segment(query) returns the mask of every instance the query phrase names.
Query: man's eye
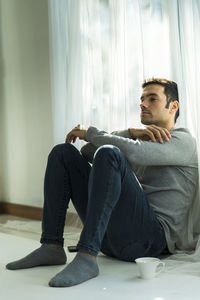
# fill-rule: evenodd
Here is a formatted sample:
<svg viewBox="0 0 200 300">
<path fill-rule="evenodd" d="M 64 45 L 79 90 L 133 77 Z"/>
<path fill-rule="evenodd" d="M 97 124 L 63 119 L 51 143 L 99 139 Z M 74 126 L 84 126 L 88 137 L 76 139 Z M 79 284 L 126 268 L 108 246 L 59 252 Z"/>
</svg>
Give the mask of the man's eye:
<svg viewBox="0 0 200 300">
<path fill-rule="evenodd" d="M 156 101 L 156 99 L 154 98 L 150 98 L 150 101 Z"/>
</svg>

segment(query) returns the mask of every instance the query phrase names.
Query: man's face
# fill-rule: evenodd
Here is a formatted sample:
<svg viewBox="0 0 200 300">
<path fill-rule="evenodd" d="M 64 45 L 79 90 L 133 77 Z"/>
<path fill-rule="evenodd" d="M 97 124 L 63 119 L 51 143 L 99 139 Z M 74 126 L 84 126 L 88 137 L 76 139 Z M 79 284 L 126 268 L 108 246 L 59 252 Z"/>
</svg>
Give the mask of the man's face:
<svg viewBox="0 0 200 300">
<path fill-rule="evenodd" d="M 146 124 L 144 125 L 149 125 L 153 124 L 159 126 L 164 127 L 171 117 L 169 113 L 169 108 L 165 108 L 167 104 L 167 98 L 165 94 L 164 93 L 164 87 L 160 85 L 156 84 L 152 84 L 147 86 L 143 89 L 143 92 L 141 98 L 141 102 L 140 106 L 141 110 L 141 123 Z"/>
</svg>

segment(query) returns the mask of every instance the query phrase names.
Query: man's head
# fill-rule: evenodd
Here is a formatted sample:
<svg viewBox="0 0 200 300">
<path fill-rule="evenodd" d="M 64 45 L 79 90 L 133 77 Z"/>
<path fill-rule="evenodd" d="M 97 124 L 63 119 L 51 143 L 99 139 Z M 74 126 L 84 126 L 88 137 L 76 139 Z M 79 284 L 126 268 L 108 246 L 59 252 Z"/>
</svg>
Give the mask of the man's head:
<svg viewBox="0 0 200 300">
<path fill-rule="evenodd" d="M 175 82 L 165 79 L 158 78 L 154 78 L 149 80 L 145 80 L 142 85 L 143 91 L 141 98 L 141 105 L 140 103 L 141 111 L 141 122 L 146 125 L 154 124 L 158 126 L 164 127 L 169 124 L 172 125 L 175 123 L 179 115 L 179 102 L 177 85 Z"/>
</svg>

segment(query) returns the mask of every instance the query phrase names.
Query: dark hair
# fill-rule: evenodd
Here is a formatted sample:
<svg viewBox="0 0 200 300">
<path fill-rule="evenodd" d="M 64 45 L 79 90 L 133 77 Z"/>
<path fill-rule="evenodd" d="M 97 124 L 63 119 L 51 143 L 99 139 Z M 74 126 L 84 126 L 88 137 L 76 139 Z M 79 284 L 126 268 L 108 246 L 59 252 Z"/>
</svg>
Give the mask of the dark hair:
<svg viewBox="0 0 200 300">
<path fill-rule="evenodd" d="M 167 103 L 166 108 L 170 108 L 169 107 L 170 102 L 177 101 L 179 102 L 178 89 L 177 85 L 174 81 L 166 80 L 168 79 L 158 78 L 151 78 L 153 79 L 148 79 L 143 81 L 142 87 L 143 89 L 147 86 L 149 85 L 156 84 L 160 85 L 164 87 L 164 92 L 167 98 Z M 179 115 L 179 107 L 178 109 L 175 116 L 175 123 Z"/>
</svg>

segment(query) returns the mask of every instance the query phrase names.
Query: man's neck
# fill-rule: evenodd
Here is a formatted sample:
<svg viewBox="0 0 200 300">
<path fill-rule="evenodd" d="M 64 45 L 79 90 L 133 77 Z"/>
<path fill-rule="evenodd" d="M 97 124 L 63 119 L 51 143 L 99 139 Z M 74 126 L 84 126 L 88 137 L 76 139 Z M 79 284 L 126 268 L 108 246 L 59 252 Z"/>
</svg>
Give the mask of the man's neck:
<svg viewBox="0 0 200 300">
<path fill-rule="evenodd" d="M 160 127 L 166 128 L 168 131 L 171 131 L 175 124 L 174 121 L 170 121 L 161 123 L 157 124 L 154 124 Z"/>
</svg>

